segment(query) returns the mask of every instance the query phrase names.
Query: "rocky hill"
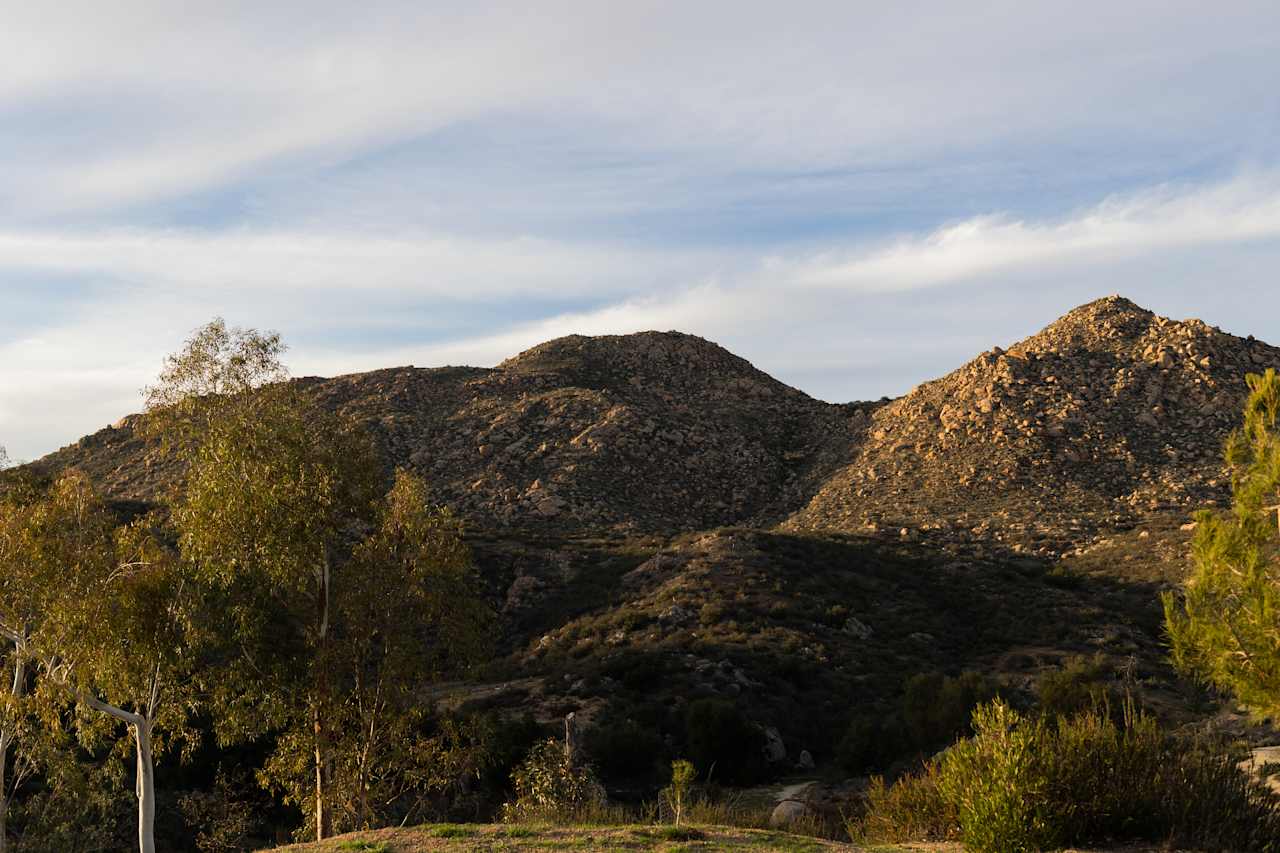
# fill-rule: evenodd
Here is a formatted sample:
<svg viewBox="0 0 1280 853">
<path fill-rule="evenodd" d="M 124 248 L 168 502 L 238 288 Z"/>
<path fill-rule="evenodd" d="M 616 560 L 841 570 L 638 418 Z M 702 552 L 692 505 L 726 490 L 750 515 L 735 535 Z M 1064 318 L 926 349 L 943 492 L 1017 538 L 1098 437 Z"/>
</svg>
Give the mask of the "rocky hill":
<svg viewBox="0 0 1280 853">
<path fill-rule="evenodd" d="M 787 523 L 790 527 L 839 530 L 895 528 L 912 535 L 1005 542 L 1015 550 L 1046 554 L 1068 551 L 1115 529 L 1128 529 L 1149 514 L 1198 507 L 1225 497 L 1227 482 L 1221 467 L 1221 443 L 1239 420 L 1247 372 L 1280 365 L 1280 350 L 1256 340 L 1236 337 L 1195 319 L 1179 322 L 1160 317 L 1120 297 L 1109 297 L 1077 308 L 1037 334 L 1006 349 L 989 350 L 949 375 L 924 384 L 868 416 L 858 412 L 848 433 L 864 436 L 850 447 L 850 458 Z"/>
<path fill-rule="evenodd" d="M 687 334 L 650 332 L 620 337 L 567 337 L 544 343 L 492 368 L 395 368 L 328 379 L 301 379 L 323 405 L 356 417 L 368 426 L 390 467 L 404 465 L 424 475 L 437 498 L 481 526 L 671 532 L 780 516 L 804 503 L 817 479 L 834 467 L 826 450 L 847 426 L 839 408 L 816 400 L 775 380 L 715 344 Z M 37 462 L 49 470 L 73 465 L 88 471 L 114 499 L 153 500 L 175 473 L 135 435 L 136 415 Z"/>
<path fill-rule="evenodd" d="M 905 535 L 992 543 L 1030 553 L 1063 554 L 1133 525 L 1146 515 L 1198 506 L 1225 496 L 1218 448 L 1238 419 L 1246 372 L 1280 364 L 1280 349 L 1193 321 L 1169 321 L 1116 296 L 1082 306 L 1025 341 L 991 351 L 887 404 L 826 404 L 788 387 L 711 342 L 676 332 L 603 337 L 570 336 L 539 345 L 492 368 L 395 368 L 328 379 L 301 379 L 321 403 L 363 420 L 383 450 L 388 466 L 407 466 L 425 475 L 437 497 L 483 527 L 670 533 L 734 524 L 859 532 L 890 530 Z M 48 469 L 81 466 L 117 499 L 152 500 L 174 473 L 136 437 L 134 415 L 36 463 Z"/>
<path fill-rule="evenodd" d="M 1188 511 L 1227 496 L 1218 448 L 1239 417 L 1246 372 L 1280 365 L 1280 350 L 1191 320 L 1171 322 L 1116 296 L 1083 305 L 1025 341 L 984 353 L 957 370 L 888 403 L 828 404 L 780 383 L 713 343 L 675 332 L 551 340 L 493 367 L 395 368 L 328 379 L 299 379 L 319 403 L 365 422 L 391 466 L 407 466 L 424 474 L 438 499 L 460 510 L 503 625 L 501 652 L 481 684 L 459 684 L 435 697 L 454 706 L 530 709 L 547 721 L 573 710 L 586 721 L 637 719 L 678 743 L 684 704 L 696 697 L 727 698 L 788 745 L 827 763 L 851 717 L 894 713 L 897 692 L 912 673 L 977 669 L 1026 694 L 1039 676 L 1075 654 L 1100 655 L 1173 720 L 1214 713 L 1167 665 L 1158 594 L 1185 573 Z M 34 464 L 47 471 L 80 466 L 116 500 L 151 502 L 177 473 L 138 438 L 133 415 Z"/>
</svg>

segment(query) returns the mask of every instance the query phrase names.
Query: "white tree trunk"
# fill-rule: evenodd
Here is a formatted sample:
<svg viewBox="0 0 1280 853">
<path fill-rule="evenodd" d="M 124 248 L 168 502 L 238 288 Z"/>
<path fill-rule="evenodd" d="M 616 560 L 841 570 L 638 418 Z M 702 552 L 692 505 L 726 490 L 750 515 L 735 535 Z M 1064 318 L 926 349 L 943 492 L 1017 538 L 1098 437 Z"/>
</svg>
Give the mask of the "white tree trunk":
<svg viewBox="0 0 1280 853">
<path fill-rule="evenodd" d="M 154 835 L 155 803 L 154 770 L 151 743 L 151 721 L 140 718 L 134 725 L 137 753 L 138 834 L 140 853 L 155 853 Z"/>
<path fill-rule="evenodd" d="M 327 737 L 321 706 L 328 694 L 326 650 L 330 615 L 331 560 L 326 546 L 323 564 L 318 575 L 318 650 L 321 668 L 317 679 L 313 710 L 313 726 L 315 771 L 314 816 L 317 842 L 323 840 L 331 833 L 331 818 L 327 806 L 329 775 Z"/>
<path fill-rule="evenodd" d="M 14 739 L 13 733 L 6 729 L 0 729 L 0 853 L 6 853 L 8 848 L 7 839 L 7 816 L 10 803 L 8 792 L 8 750 Z M 25 663 L 19 649 L 15 649 L 14 672 L 11 694 L 15 699 L 21 696 L 25 687 Z"/>
<path fill-rule="evenodd" d="M 64 669 L 54 676 L 55 680 L 67 689 L 79 701 L 100 712 L 123 721 L 132 728 L 135 736 L 137 765 L 138 833 L 140 853 L 155 853 L 154 834 L 155 801 L 154 770 L 151 741 L 151 731 L 154 721 L 148 716 L 128 711 L 100 700 L 88 693 L 74 690 Z M 152 700 L 150 707 L 154 709 L 157 695 L 158 681 L 153 681 Z"/>
</svg>

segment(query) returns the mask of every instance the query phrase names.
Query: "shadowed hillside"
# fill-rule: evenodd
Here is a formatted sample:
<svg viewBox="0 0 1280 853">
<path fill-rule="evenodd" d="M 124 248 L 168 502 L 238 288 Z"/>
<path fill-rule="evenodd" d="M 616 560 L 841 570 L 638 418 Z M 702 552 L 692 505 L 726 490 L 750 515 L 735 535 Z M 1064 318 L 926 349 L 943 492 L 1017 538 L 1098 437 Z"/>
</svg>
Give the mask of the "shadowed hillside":
<svg viewBox="0 0 1280 853">
<path fill-rule="evenodd" d="M 1073 655 L 1100 655 L 1111 673 L 1123 668 L 1148 703 L 1180 722 L 1211 710 L 1167 665 L 1157 594 L 1184 575 L 1188 511 L 1226 496 L 1219 446 L 1238 418 L 1246 372 L 1280 364 L 1280 350 L 1191 321 L 1168 321 L 1116 296 L 1081 306 L 1028 340 L 990 352 L 890 403 L 827 404 L 780 383 L 712 342 L 676 332 L 550 340 L 489 369 L 401 367 L 328 379 L 299 379 L 318 403 L 364 422 L 391 468 L 403 465 L 424 475 L 435 499 L 460 511 L 502 625 L 501 654 L 479 684 L 459 684 L 431 694 L 451 707 L 531 710 L 544 721 L 577 710 L 585 723 L 633 719 L 667 739 L 660 752 L 678 752 L 684 708 L 700 698 L 730 700 L 759 726 L 776 728 L 791 751 L 781 767 L 790 768 L 799 747 L 829 763 L 850 717 L 893 714 L 905 680 L 916 673 L 978 670 L 1029 696 L 1038 677 Z M 154 501 L 178 473 L 139 440 L 134 416 L 37 462 L 38 469 L 82 468 L 116 500 Z"/>
</svg>

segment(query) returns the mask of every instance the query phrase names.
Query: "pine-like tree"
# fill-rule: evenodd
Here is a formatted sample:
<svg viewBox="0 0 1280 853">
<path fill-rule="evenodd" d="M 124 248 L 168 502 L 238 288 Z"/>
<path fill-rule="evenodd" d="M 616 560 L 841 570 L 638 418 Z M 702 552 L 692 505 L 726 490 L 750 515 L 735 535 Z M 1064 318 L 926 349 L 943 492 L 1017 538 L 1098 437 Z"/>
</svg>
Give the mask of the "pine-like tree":
<svg viewBox="0 0 1280 853">
<path fill-rule="evenodd" d="M 1280 717 L 1280 435 L 1276 424 L 1280 411 L 1280 376 L 1272 369 L 1245 377 L 1250 391 L 1244 410 L 1244 426 L 1230 436 L 1224 453 L 1231 470 L 1233 503 L 1230 513 L 1199 512 L 1192 548 L 1194 569 L 1180 594 L 1164 594 L 1165 617 L 1175 665 L 1209 684 L 1232 693 L 1259 717 Z"/>
</svg>

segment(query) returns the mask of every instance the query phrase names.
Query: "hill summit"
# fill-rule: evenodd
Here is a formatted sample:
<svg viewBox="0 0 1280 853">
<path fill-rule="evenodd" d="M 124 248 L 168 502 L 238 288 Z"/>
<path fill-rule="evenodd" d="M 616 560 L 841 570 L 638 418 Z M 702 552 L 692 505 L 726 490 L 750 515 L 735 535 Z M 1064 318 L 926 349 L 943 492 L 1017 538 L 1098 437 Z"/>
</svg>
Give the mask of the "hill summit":
<svg viewBox="0 0 1280 853">
<path fill-rule="evenodd" d="M 1005 539 L 1030 550 L 1061 550 L 1105 527 L 1128 526 L 1145 513 L 1203 504 L 1225 495 L 1220 453 L 1223 440 L 1238 421 L 1246 373 L 1280 363 L 1280 350 L 1254 340 L 1235 337 L 1198 320 L 1171 321 L 1115 295 L 1080 306 L 1040 332 L 1005 349 L 996 347 L 942 378 L 924 384 L 871 415 L 849 459 L 790 520 L 792 526 L 843 529 L 884 523 Z"/>
<path fill-rule="evenodd" d="M 438 498 L 480 526 L 674 533 L 732 523 L 833 531 L 906 530 L 906 535 L 983 540 L 1034 553 L 1064 553 L 1149 514 L 1200 505 L 1224 496 L 1219 446 L 1238 419 L 1246 372 L 1280 364 L 1280 350 L 1255 340 L 1239 338 L 1195 320 L 1173 322 L 1115 295 L 1083 305 L 1024 341 L 986 351 L 964 366 L 889 403 L 826 404 L 776 380 L 714 343 L 679 332 L 560 338 L 533 347 L 491 368 L 393 368 L 329 379 L 301 379 L 321 404 L 364 421 L 392 466 L 406 466 L 425 475 Z M 151 500 L 174 475 L 134 434 L 135 416 L 38 462 L 48 469 L 79 465 L 116 499 Z"/>
</svg>

